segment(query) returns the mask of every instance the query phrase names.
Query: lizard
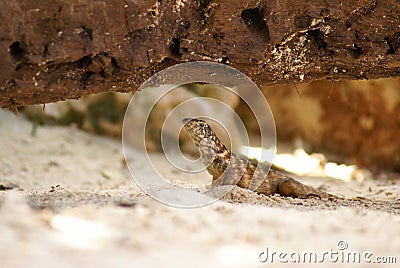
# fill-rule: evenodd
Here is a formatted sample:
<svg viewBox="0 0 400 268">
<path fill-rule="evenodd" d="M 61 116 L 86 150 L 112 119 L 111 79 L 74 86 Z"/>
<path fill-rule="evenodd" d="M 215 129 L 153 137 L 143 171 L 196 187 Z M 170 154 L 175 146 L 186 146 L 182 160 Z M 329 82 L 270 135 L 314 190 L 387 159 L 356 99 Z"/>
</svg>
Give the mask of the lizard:
<svg viewBox="0 0 400 268">
<path fill-rule="evenodd" d="M 255 159 L 250 159 L 243 155 L 231 152 L 220 140 L 211 128 L 209 124 L 202 119 L 185 118 L 182 120 L 185 130 L 201 155 L 201 160 L 207 168 L 208 173 L 213 176 L 212 187 L 220 185 L 236 185 L 239 187 L 251 190 L 259 194 L 270 195 L 278 194 L 285 197 L 304 198 L 309 198 L 314 197 L 322 199 L 339 199 L 339 197 L 304 184 L 285 173 L 277 170 L 265 163 L 259 162 Z"/>
</svg>

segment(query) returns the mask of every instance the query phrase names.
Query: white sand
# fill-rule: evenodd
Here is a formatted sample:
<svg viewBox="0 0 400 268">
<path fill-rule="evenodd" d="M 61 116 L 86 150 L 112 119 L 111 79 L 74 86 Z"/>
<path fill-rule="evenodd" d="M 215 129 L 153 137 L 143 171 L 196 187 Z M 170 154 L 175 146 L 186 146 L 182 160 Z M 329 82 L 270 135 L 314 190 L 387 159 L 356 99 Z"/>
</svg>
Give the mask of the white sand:
<svg viewBox="0 0 400 268">
<path fill-rule="evenodd" d="M 283 259 L 289 261 L 296 253 L 313 252 L 321 259 L 324 252 L 332 253 L 331 258 L 335 258 L 334 251 L 339 252 L 339 263 L 343 253 L 354 252 L 364 254 L 374 262 L 376 256 L 395 256 L 400 263 L 400 192 L 399 181 L 369 181 L 348 183 L 332 181 L 306 181 L 316 186 L 323 184 L 329 191 L 347 197 L 364 196 L 372 201 L 350 201 L 336 202 L 259 196 L 246 190 L 236 189 L 223 200 L 199 209 L 179 209 L 166 206 L 145 195 L 130 179 L 122 161 L 121 143 L 117 140 L 91 135 L 70 127 L 39 127 L 35 136 L 31 136 L 31 123 L 12 114 L 0 111 L 0 185 L 23 188 L 0 192 L 0 267 L 141 267 L 159 267 L 163 266 L 186 267 L 252 267 L 271 266 L 271 257 L 274 251 L 273 265 L 279 264 L 278 252 L 287 252 Z M 264 263 L 259 262 L 259 255 L 268 247 L 268 260 Z M 338 241 L 344 241 L 340 246 L 347 244 L 347 249 L 339 250 Z M 328 257 L 323 264 L 333 266 Z M 307 261 L 299 266 L 308 267 Z M 377 264 L 368 267 L 381 266 Z"/>
</svg>

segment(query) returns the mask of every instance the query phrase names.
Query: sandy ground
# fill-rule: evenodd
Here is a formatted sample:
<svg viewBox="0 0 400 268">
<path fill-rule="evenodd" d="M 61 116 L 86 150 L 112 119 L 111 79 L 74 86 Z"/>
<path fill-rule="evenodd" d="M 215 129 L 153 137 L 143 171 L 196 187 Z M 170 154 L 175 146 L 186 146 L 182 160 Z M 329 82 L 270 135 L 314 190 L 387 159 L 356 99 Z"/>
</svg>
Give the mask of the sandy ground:
<svg viewBox="0 0 400 268">
<path fill-rule="evenodd" d="M 347 198 L 339 201 L 309 200 L 261 196 L 243 189 L 236 188 L 221 201 L 196 209 L 179 209 L 166 206 L 152 199 L 141 191 L 130 177 L 124 165 L 121 144 L 118 140 L 91 135 L 71 127 L 40 126 L 32 136 L 32 123 L 0 110 L 0 253 L 1 267 L 136 267 L 160 267 L 164 266 L 185 267 L 257 267 L 278 265 L 282 262 L 295 263 L 306 268 L 310 254 L 328 266 L 352 262 L 359 255 L 361 264 L 371 262 L 368 267 L 384 266 L 380 262 L 400 262 L 400 179 L 355 181 L 347 182 L 330 179 L 301 178 L 304 182 Z M 182 183 L 193 183 L 181 177 Z M 204 174 L 205 181 L 211 179 Z M 306 261 L 301 260 L 305 255 Z"/>
</svg>

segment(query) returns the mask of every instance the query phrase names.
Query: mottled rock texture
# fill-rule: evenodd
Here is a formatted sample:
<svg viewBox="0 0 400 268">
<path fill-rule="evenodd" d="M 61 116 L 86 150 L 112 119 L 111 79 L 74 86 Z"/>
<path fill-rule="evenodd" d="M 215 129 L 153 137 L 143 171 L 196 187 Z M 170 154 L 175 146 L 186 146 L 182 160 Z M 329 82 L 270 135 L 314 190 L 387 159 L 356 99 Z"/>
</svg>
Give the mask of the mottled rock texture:
<svg viewBox="0 0 400 268">
<path fill-rule="evenodd" d="M 0 107 L 14 108 L 31 104 L 45 103 L 107 91 L 133 91 L 155 72 L 177 63 L 195 60 L 206 60 L 228 64 L 244 72 L 260 85 L 314 80 L 323 78 L 334 79 L 360 79 L 398 76 L 400 72 L 400 2 L 395 0 L 381 1 L 374 0 L 344 1 L 335 0 L 329 1 L 318 0 L 306 1 L 267 1 L 239 0 L 221 1 L 191 0 L 167 1 L 73 0 L 69 1 L 53 0 L 0 0 L 1 7 L 0 42 Z"/>
</svg>

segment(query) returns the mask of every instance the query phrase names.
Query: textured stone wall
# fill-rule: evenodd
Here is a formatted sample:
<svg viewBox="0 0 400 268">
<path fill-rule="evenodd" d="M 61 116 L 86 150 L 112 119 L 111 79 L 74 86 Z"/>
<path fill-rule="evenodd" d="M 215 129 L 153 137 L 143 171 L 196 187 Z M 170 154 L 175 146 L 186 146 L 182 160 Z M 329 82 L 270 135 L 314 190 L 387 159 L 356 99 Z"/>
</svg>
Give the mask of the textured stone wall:
<svg viewBox="0 0 400 268">
<path fill-rule="evenodd" d="M 155 72 L 179 62 L 203 60 L 225 63 L 237 68 L 245 73 L 260 85 L 314 80 L 323 78 L 334 79 L 359 79 L 398 76 L 400 72 L 400 2 L 395 0 L 381 1 L 374 0 L 342 1 L 337 0 L 287 1 L 248 1 L 237 0 L 221 1 L 191 0 L 167 1 L 73 0 L 69 1 L 53 0 L 0 0 L 0 34 L 0 107 L 13 108 L 36 103 L 45 103 L 107 91 L 133 91 Z"/>
</svg>

